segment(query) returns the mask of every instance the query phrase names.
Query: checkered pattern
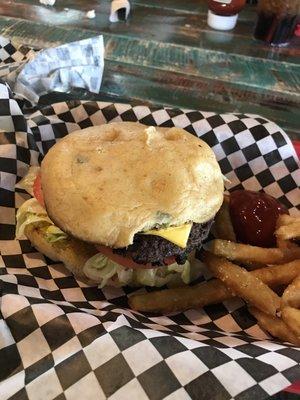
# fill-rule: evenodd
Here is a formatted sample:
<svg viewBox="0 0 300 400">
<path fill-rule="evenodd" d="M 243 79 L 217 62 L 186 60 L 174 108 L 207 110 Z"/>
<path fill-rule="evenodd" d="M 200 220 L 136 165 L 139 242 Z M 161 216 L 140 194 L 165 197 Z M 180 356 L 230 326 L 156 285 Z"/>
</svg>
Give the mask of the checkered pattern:
<svg viewBox="0 0 300 400">
<path fill-rule="evenodd" d="M 157 316 L 135 312 L 127 308 L 127 296 L 134 290 L 129 288 L 104 288 L 90 287 L 75 278 L 60 264 L 52 262 L 34 249 L 27 240 L 13 241 L 15 210 L 28 196 L 21 190 L 15 190 L 15 184 L 26 172 L 28 165 L 37 163 L 58 139 L 77 129 L 113 121 L 139 121 L 147 125 L 180 126 L 204 139 L 215 151 L 223 172 L 230 179 L 229 190 L 241 187 L 265 191 L 273 195 L 295 212 L 299 206 L 299 167 L 295 153 L 285 133 L 273 123 L 258 116 L 237 114 L 219 114 L 186 110 L 153 108 L 123 104 L 72 101 L 46 107 L 25 118 L 6 85 L 0 86 L 0 128 L 4 129 L 0 134 L 0 240 L 0 285 L 2 292 L 0 330 L 0 399 L 115 399 L 215 399 L 228 400 L 265 399 L 286 387 L 299 376 L 300 350 L 273 340 L 258 328 L 242 301 L 234 300 L 196 310 L 168 316 Z"/>
<path fill-rule="evenodd" d="M 16 45 L 7 38 L 2 37 L 4 36 L 0 36 L 0 64 L 11 64 L 16 62 L 19 63 L 29 58 L 30 58 L 30 54 L 33 50 L 26 46 L 22 45 Z"/>
<path fill-rule="evenodd" d="M 34 57 L 35 51 L 27 46 L 13 44 L 9 39 L 0 36 L 0 78 L 2 77 L 11 80 L 15 78 L 18 71 L 24 66 L 26 62 Z"/>
<path fill-rule="evenodd" d="M 50 48 L 39 51 L 34 50 L 24 46 L 15 47 L 10 40 L 0 36 L 0 76 L 8 82 L 18 98 L 25 99 L 33 105 L 38 103 L 39 98 L 43 95 L 53 91 L 66 92 L 72 88 L 83 88 L 91 92 L 99 93 L 104 65 L 104 51 L 103 36 L 98 36 L 62 45 L 58 47 Z"/>
</svg>

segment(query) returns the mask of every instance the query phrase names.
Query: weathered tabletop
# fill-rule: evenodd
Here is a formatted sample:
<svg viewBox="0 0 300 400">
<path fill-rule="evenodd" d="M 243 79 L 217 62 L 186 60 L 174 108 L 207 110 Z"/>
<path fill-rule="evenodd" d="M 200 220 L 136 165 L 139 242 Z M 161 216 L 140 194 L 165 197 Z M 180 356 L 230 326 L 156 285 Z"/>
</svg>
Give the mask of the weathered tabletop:
<svg viewBox="0 0 300 400">
<path fill-rule="evenodd" d="M 98 34 L 104 34 L 106 49 L 106 59 L 105 70 L 101 92 L 96 98 L 143 103 L 151 103 L 202 110 L 258 113 L 277 122 L 295 139 L 300 139 L 300 115 L 299 111 L 300 97 L 300 48 L 296 37 L 288 48 L 271 48 L 252 39 L 252 34 L 256 17 L 255 6 L 249 6 L 242 12 L 237 26 L 234 31 L 225 33 L 211 30 L 206 24 L 207 7 L 205 0 L 131 0 L 132 12 L 128 22 L 109 23 L 110 0 L 57 0 L 54 7 L 46 7 L 40 4 L 38 0 L 0 0 L 0 34 L 14 38 L 37 47 L 44 47 L 88 37 Z M 86 19 L 85 12 L 95 8 L 96 19 Z M 62 95 L 55 98 L 62 99 Z"/>
</svg>

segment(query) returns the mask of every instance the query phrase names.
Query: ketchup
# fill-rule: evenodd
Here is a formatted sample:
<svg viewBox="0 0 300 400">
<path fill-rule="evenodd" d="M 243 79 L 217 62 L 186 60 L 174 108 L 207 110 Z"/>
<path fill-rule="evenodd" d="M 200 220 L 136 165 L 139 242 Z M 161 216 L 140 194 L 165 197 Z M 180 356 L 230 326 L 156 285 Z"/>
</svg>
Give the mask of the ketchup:
<svg viewBox="0 0 300 400">
<path fill-rule="evenodd" d="M 238 241 L 242 243 L 263 247 L 274 247 L 276 243 L 274 234 L 276 227 L 276 222 L 279 215 L 288 213 L 287 209 L 271 196 L 265 193 L 243 190 L 236 190 L 230 194 L 230 202 L 229 207 L 232 224 Z"/>
</svg>

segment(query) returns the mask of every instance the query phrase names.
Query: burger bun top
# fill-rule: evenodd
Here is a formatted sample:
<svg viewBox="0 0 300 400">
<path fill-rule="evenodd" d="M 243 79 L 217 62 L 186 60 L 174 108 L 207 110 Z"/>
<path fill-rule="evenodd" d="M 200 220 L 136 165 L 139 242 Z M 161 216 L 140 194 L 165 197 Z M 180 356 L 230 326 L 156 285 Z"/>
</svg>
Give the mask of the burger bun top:
<svg viewBox="0 0 300 400">
<path fill-rule="evenodd" d="M 211 148 L 202 140 L 180 128 L 149 127 L 135 122 L 117 122 L 87 128 L 67 135 L 51 148 L 43 160 L 41 168 L 42 189 L 48 214 L 55 224 L 64 231 L 84 241 L 120 248 L 131 244 L 136 233 L 166 224 L 175 226 L 190 222 L 204 223 L 214 217 L 222 204 L 224 187 L 221 171 Z"/>
</svg>

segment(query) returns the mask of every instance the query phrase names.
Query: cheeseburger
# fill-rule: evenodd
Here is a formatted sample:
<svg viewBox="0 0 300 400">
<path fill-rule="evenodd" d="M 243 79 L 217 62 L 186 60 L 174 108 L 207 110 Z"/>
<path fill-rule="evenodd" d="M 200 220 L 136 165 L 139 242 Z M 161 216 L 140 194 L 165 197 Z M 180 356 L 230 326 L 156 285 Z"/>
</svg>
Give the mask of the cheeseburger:
<svg viewBox="0 0 300 400">
<path fill-rule="evenodd" d="M 179 128 L 148 127 L 138 123 L 126 122 L 118 122 L 88 128 L 67 135 L 52 147 L 45 156 L 40 167 L 32 167 L 29 174 L 18 186 L 26 189 L 35 196 L 24 203 L 17 212 L 17 237 L 26 236 L 38 250 L 54 261 L 62 262 L 77 276 L 87 278 L 101 285 L 161 286 L 167 284 L 189 283 L 196 275 L 189 258 L 207 237 L 215 215 L 222 204 L 224 187 L 222 175 L 214 154 L 208 145 L 198 138 Z"/>
</svg>

